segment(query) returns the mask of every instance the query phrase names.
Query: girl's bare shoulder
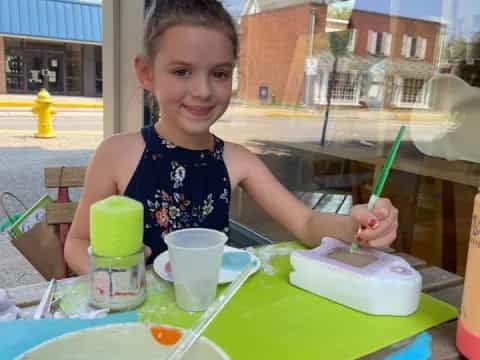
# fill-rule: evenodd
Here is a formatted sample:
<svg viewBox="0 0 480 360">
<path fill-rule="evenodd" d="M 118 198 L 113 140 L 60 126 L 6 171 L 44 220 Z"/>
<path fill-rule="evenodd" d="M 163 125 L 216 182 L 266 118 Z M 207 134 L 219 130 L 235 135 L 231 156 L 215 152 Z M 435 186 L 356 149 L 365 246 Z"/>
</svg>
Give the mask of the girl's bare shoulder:
<svg viewBox="0 0 480 360">
<path fill-rule="evenodd" d="M 113 152 L 118 155 L 119 150 L 123 153 L 134 151 L 137 149 L 144 149 L 145 144 L 140 132 L 132 132 L 126 133 L 117 134 L 110 136 L 103 140 L 99 147 L 97 151 L 109 153 Z"/>
<path fill-rule="evenodd" d="M 144 149 L 145 144 L 141 135 L 138 131 L 131 133 L 125 133 L 113 135 L 104 139 L 98 147 L 95 153 L 93 162 L 102 166 L 107 169 L 128 168 L 136 165 Z"/>
<path fill-rule="evenodd" d="M 135 132 L 131 133 L 124 133 L 111 136 L 102 141 L 95 153 L 91 166 L 94 170 L 93 173 L 102 175 L 102 177 L 109 178 L 115 186 L 118 193 L 123 193 L 138 163 L 145 148 L 145 144 L 140 132 Z"/>
</svg>

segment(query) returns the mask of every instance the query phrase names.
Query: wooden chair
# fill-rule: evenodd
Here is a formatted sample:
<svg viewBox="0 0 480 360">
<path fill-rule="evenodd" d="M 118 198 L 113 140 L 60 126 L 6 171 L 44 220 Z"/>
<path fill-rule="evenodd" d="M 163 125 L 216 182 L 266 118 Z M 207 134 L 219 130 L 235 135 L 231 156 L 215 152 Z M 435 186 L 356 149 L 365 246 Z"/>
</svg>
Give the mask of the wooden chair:
<svg viewBox="0 0 480 360">
<path fill-rule="evenodd" d="M 47 208 L 47 224 L 55 226 L 63 251 L 65 243 L 75 212 L 77 206 L 77 202 L 72 202 L 70 191 L 71 188 L 82 188 L 84 184 L 84 180 L 86 167 L 58 167 L 54 168 L 44 168 L 45 184 L 46 189 L 58 189 L 57 197 L 56 201 L 50 204 Z M 65 274 L 68 275 L 68 268 L 65 264 Z"/>
</svg>

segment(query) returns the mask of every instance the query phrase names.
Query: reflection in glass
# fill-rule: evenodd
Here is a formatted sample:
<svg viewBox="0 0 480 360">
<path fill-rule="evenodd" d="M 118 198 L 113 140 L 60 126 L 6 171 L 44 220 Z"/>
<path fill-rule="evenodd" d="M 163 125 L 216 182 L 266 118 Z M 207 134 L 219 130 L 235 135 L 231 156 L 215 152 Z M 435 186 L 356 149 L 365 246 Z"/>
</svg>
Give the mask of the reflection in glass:
<svg viewBox="0 0 480 360">
<path fill-rule="evenodd" d="M 400 227 L 396 248 L 424 259 L 428 262 L 462 274 L 464 269 L 473 198 L 480 174 L 479 118 L 480 114 L 480 2 L 471 0 L 357 0 L 332 4 L 328 6 L 303 2 L 248 1 L 241 16 L 240 31 L 241 50 L 238 66 L 238 97 L 223 121 L 216 124 L 213 130 L 225 139 L 244 143 L 265 159 L 276 176 L 305 203 L 321 211 L 340 208 L 328 205 L 334 198 L 349 199 L 346 203 L 365 202 L 371 191 L 371 183 L 400 125 L 408 127 L 384 194 L 400 209 Z M 261 234 L 279 241 L 293 238 L 267 217 L 245 197 L 238 193 L 234 197 L 232 216 Z M 346 54 L 335 56 L 329 34 L 350 31 Z M 259 100 L 258 91 L 261 86 L 268 87 L 268 98 Z M 305 19 L 300 30 L 291 21 L 293 16 Z M 325 147 L 321 146 L 322 132 L 327 120 Z M 235 107 L 239 101 L 244 107 Z M 316 198 L 315 204 L 308 201 Z"/>
</svg>

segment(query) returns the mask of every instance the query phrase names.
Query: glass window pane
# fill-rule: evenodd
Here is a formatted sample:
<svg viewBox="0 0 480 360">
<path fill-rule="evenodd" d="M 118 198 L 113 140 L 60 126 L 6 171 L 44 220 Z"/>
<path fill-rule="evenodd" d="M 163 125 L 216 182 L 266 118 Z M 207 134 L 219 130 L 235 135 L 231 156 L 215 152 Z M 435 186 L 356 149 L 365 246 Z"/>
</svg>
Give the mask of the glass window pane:
<svg viewBox="0 0 480 360">
<path fill-rule="evenodd" d="M 66 84 L 67 92 L 73 94 L 77 94 L 81 92 L 82 88 L 82 82 L 81 78 L 78 77 L 74 78 L 69 77 L 67 78 L 66 79 Z"/>
<path fill-rule="evenodd" d="M 103 79 L 102 58 L 102 48 L 101 46 L 97 46 L 96 48 L 95 46 L 95 65 L 96 87 L 96 92 L 97 96 L 101 96 L 103 91 Z"/>
<path fill-rule="evenodd" d="M 95 48 L 95 67 L 96 77 L 98 78 L 102 78 L 102 47 L 98 46 L 96 47 Z"/>
<path fill-rule="evenodd" d="M 24 67 L 23 56 L 19 55 L 8 55 L 6 56 L 5 69 L 7 75 L 19 74 L 23 74 L 24 70 Z"/>
<path fill-rule="evenodd" d="M 65 47 L 65 72 L 67 77 L 74 77 L 81 76 L 82 68 L 82 58 L 81 45 L 77 44 L 67 44 Z"/>
<path fill-rule="evenodd" d="M 24 77 L 14 76 L 7 76 L 6 80 L 7 88 L 8 91 L 20 91 L 24 89 Z"/>
<path fill-rule="evenodd" d="M 5 40 L 5 44 L 7 49 L 16 49 L 23 48 L 24 41 L 23 39 L 11 38 L 6 38 Z"/>
<path fill-rule="evenodd" d="M 264 159 L 280 181 L 302 201 L 322 210 L 334 208 L 331 195 L 346 194 L 349 200 L 342 204 L 367 203 L 375 179 L 401 125 L 408 127 L 383 194 L 391 199 L 401 214 L 396 248 L 458 273 L 464 273 L 472 206 L 480 171 L 480 151 L 478 145 L 480 102 L 480 3 L 467 0 L 422 2 L 422 7 L 400 0 L 358 1 L 351 2 L 332 2 L 328 5 L 299 3 L 287 7 L 284 2 L 268 2 L 268 6 L 253 5 L 241 14 L 238 71 L 238 92 L 223 120 L 213 126 L 220 137 L 246 145 Z M 238 190 L 234 195 L 233 218 L 251 226 L 254 230 L 276 241 L 293 238 Z M 307 31 L 298 29 L 291 19 L 304 14 Z"/>
</svg>

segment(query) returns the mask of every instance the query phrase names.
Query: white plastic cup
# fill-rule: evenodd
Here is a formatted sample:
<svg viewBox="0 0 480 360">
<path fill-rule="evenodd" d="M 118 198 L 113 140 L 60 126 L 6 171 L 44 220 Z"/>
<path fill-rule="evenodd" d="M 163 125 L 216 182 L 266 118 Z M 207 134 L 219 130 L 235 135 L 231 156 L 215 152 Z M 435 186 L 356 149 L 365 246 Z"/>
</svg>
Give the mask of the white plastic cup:
<svg viewBox="0 0 480 360">
<path fill-rule="evenodd" d="M 169 257 L 174 285 L 176 302 L 179 307 L 187 311 L 205 311 L 215 298 L 218 280 L 224 250 L 224 246 L 227 241 L 227 236 L 222 232 L 216 230 L 201 228 L 192 228 L 175 231 L 170 233 L 165 236 L 165 241 L 168 247 Z"/>
</svg>

